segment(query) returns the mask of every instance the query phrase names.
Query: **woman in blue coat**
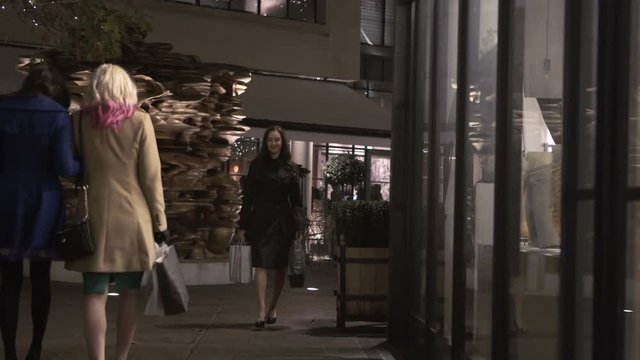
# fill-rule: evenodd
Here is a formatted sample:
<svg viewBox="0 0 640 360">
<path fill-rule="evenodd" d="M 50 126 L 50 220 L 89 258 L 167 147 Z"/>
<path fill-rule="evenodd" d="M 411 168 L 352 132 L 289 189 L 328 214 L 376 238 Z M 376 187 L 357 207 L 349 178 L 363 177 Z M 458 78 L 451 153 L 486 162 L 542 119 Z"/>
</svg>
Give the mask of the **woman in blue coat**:
<svg viewBox="0 0 640 360">
<path fill-rule="evenodd" d="M 80 171 L 80 164 L 73 156 L 72 125 L 68 110 L 69 96 L 61 76 L 48 67 L 42 66 L 35 69 L 25 78 L 21 90 L 0 102 L 0 200 L 0 265 L 2 272 L 2 284 L 0 288 L 0 325 L 4 347 L 5 360 L 17 360 L 15 343 L 18 319 L 18 307 L 22 281 L 23 259 L 30 259 L 30 278 L 32 290 L 31 312 L 33 327 L 33 336 L 27 359 L 39 359 L 50 306 L 50 273 L 51 259 L 57 258 L 54 243 L 55 233 L 63 221 L 63 194 L 59 177 L 76 176 Z"/>
</svg>

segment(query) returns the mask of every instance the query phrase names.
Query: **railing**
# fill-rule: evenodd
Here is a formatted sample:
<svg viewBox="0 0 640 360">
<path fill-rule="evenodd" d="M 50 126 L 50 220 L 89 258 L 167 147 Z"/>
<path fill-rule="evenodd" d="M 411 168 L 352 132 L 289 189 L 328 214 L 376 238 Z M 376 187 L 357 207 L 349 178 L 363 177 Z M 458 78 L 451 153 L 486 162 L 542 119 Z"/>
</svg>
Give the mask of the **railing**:
<svg viewBox="0 0 640 360">
<path fill-rule="evenodd" d="M 280 18 L 311 23 L 324 23 L 324 9 L 326 4 L 325 0 L 164 0 L 167 1 L 217 9 L 249 13 L 263 16 Z"/>
</svg>

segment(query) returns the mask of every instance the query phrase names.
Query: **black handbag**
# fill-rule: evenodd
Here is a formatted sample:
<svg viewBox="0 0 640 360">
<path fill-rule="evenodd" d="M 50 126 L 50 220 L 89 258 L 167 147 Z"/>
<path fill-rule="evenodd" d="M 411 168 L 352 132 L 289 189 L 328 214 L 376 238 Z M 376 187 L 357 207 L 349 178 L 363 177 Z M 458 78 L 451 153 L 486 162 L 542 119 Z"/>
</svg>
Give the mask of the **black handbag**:
<svg viewBox="0 0 640 360">
<path fill-rule="evenodd" d="M 84 204 L 84 215 L 78 222 L 66 224 L 63 229 L 56 234 L 56 238 L 61 255 L 66 260 L 74 260 L 82 257 L 91 256 L 94 252 L 94 244 L 90 232 L 88 207 L 87 194 L 87 186 L 80 186 L 79 188 L 82 193 L 81 195 L 84 200 L 80 201 Z"/>
<path fill-rule="evenodd" d="M 76 193 L 79 197 L 74 214 L 76 218 L 74 222 L 68 222 L 61 230 L 56 233 L 56 241 L 61 254 L 64 259 L 68 261 L 92 255 L 95 251 L 94 244 L 90 231 L 89 220 L 88 191 L 88 186 L 83 183 L 82 174 L 76 180 Z M 83 155 L 82 112 L 79 121 L 79 137 L 80 155 Z M 83 211 L 81 216 L 78 216 L 79 210 Z"/>
</svg>

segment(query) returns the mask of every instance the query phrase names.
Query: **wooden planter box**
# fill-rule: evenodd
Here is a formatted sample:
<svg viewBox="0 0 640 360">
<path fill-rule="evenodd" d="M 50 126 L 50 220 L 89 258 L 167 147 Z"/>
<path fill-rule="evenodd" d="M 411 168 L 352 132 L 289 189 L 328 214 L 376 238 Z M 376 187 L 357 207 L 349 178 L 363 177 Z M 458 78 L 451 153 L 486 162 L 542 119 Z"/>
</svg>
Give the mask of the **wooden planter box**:
<svg viewBox="0 0 640 360">
<path fill-rule="evenodd" d="M 335 292 L 337 299 L 337 323 L 339 328 L 345 328 L 345 321 L 386 321 L 388 310 L 387 300 L 388 296 L 388 261 L 389 255 L 388 248 L 366 248 L 341 246 L 338 273 L 339 290 Z"/>
</svg>

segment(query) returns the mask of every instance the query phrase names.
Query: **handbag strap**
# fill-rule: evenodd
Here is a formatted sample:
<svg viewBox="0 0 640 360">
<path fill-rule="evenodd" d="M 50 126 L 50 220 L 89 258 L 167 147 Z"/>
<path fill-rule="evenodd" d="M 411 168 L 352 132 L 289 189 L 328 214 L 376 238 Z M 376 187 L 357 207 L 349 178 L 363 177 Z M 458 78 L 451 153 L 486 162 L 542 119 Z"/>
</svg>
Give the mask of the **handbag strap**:
<svg viewBox="0 0 640 360">
<path fill-rule="evenodd" d="M 79 116 L 78 135 L 78 140 L 79 154 L 78 154 L 82 164 L 84 165 L 85 161 L 84 160 L 84 147 L 83 124 L 83 110 L 80 110 Z M 84 183 L 84 168 L 76 178 L 76 188 L 81 187 Z"/>
<path fill-rule="evenodd" d="M 78 135 L 79 141 L 79 156 L 83 165 L 83 168 L 79 175 L 76 178 L 75 186 L 76 190 L 76 193 L 79 188 L 82 192 L 84 211 L 83 221 L 87 221 L 89 217 L 88 194 L 88 187 L 84 180 L 84 165 L 85 161 L 84 156 L 84 147 L 83 124 L 83 110 L 80 110 L 79 117 Z"/>
</svg>

